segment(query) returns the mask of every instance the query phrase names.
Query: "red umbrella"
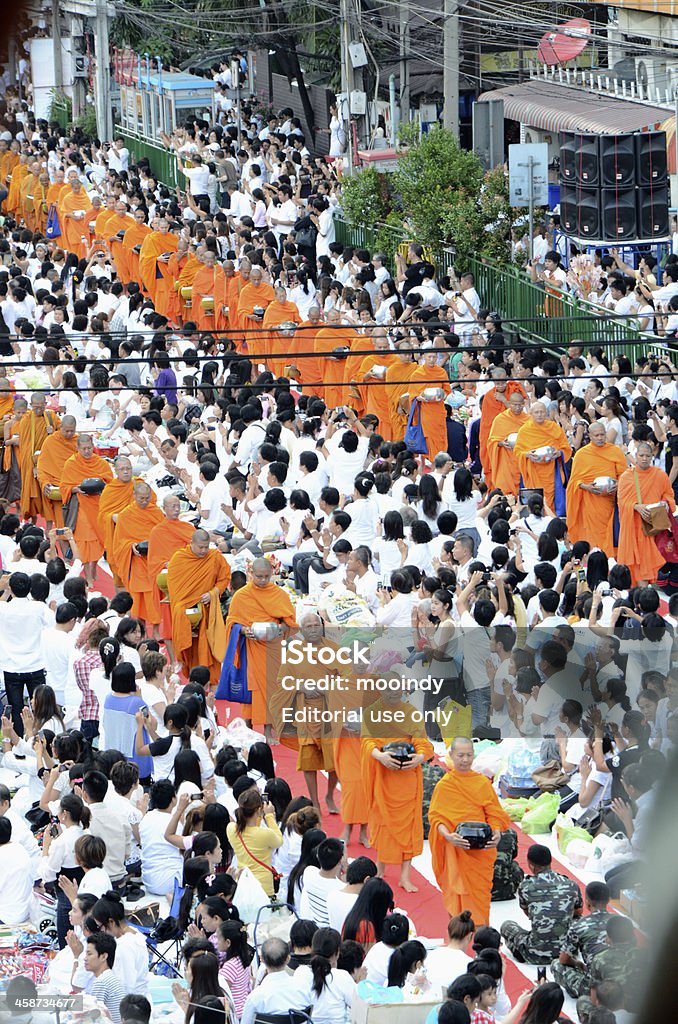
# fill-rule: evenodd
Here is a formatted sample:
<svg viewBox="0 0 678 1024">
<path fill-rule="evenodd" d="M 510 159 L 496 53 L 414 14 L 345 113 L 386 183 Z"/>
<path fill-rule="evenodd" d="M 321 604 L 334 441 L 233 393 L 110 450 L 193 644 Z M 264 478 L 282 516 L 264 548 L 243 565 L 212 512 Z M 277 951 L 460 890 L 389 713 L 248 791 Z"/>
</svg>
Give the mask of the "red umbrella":
<svg viewBox="0 0 678 1024">
<path fill-rule="evenodd" d="M 540 62 L 550 66 L 563 64 L 577 57 L 587 46 L 591 32 L 591 25 L 588 20 L 581 18 L 569 20 L 554 31 L 544 34 L 539 44 L 537 54 Z"/>
</svg>

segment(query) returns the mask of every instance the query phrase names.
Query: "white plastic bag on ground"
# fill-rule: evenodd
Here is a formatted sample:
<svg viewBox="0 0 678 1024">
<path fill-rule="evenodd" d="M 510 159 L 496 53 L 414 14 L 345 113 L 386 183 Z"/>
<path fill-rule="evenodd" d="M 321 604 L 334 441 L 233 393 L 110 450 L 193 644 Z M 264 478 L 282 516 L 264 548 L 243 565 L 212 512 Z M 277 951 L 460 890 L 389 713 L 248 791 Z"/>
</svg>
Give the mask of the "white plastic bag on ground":
<svg viewBox="0 0 678 1024">
<path fill-rule="evenodd" d="M 247 924 L 254 922 L 261 907 L 269 903 L 270 899 L 259 881 L 248 867 L 244 867 L 238 878 L 236 890 L 232 901 L 239 911 L 240 919 Z"/>
</svg>

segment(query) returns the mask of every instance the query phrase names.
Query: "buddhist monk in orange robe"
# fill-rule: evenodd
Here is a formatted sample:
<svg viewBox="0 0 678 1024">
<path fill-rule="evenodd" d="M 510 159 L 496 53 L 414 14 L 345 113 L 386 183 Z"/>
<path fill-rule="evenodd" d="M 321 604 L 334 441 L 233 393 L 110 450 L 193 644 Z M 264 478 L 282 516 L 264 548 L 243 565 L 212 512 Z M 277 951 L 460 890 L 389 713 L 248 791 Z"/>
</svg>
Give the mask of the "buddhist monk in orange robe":
<svg viewBox="0 0 678 1024">
<path fill-rule="evenodd" d="M 62 246 L 70 252 L 74 253 L 80 258 L 85 258 L 89 252 L 90 242 L 86 229 L 85 221 L 87 213 L 92 207 L 88 196 L 76 175 L 70 174 L 70 185 L 66 186 L 59 199 L 57 209 L 62 234 L 60 239 Z"/>
<path fill-rule="evenodd" d="M 97 225 L 97 233 L 95 237 L 106 242 L 114 262 L 118 278 L 122 280 L 127 267 L 127 256 L 122 243 L 125 233 L 134 223 L 128 212 L 125 202 L 118 201 L 112 210 L 107 211 L 108 215 L 104 220 L 102 217 L 102 234 L 98 233 L 99 229 Z"/>
<path fill-rule="evenodd" d="M 20 212 L 22 217 L 27 228 L 32 231 L 36 231 L 35 200 L 38 190 L 40 170 L 40 165 L 38 161 L 32 161 L 28 167 L 28 172 L 21 183 Z"/>
<path fill-rule="evenodd" d="M 572 542 L 584 540 L 610 554 L 615 550 L 613 533 L 614 513 L 616 501 L 615 491 L 605 492 L 595 487 L 594 480 L 599 477 L 609 477 L 617 482 L 627 468 L 626 458 L 618 445 L 607 443 L 605 423 L 594 422 L 589 429 L 590 442 L 575 453 L 572 463 L 571 474 L 566 493 L 568 534 Z"/>
<path fill-rule="evenodd" d="M 243 332 L 249 356 L 257 363 L 258 357 L 262 350 L 262 335 L 263 317 L 259 320 L 254 314 L 254 309 L 258 307 L 265 309 L 275 299 L 275 292 L 272 286 L 264 281 L 262 269 L 255 265 L 249 272 L 249 280 L 240 291 L 238 303 L 238 311 L 239 329 Z"/>
<path fill-rule="evenodd" d="M 653 537 L 645 535 L 641 521 L 650 522 L 650 512 L 646 506 L 665 501 L 670 513 L 676 512 L 673 489 L 666 472 L 652 465 L 653 450 L 646 442 L 640 442 L 637 447 L 635 468 L 627 469 L 619 479 L 617 495 L 620 523 L 620 528 L 617 561 L 629 566 L 633 586 L 645 585 L 654 581 L 658 571 L 665 563 L 665 559 L 659 552 Z"/>
<path fill-rule="evenodd" d="M 0 469 L 0 496 L 11 504 L 19 502 L 21 494 L 21 477 L 18 457 L 19 447 L 19 432 L 22 419 L 27 415 L 28 405 L 24 398 L 15 399 L 11 414 L 6 415 L 2 426 L 3 432 L 4 449 Z"/>
<path fill-rule="evenodd" d="M 147 235 L 142 244 L 139 256 L 139 270 L 141 279 L 153 301 L 156 311 L 162 315 L 169 317 L 173 284 L 168 265 L 171 253 L 177 251 L 178 243 L 176 236 L 170 233 L 168 220 L 163 217 L 158 220 L 158 230 Z"/>
<path fill-rule="evenodd" d="M 31 412 L 22 418 L 19 430 L 19 461 L 22 482 L 21 505 L 21 512 L 24 518 L 33 518 L 44 513 L 43 493 L 38 481 L 37 457 L 47 436 L 55 433 L 60 425 L 60 418 L 55 413 L 46 410 L 46 400 L 44 395 L 36 393 L 31 396 Z"/>
<path fill-rule="evenodd" d="M 319 307 L 313 306 L 309 310 L 307 320 L 303 321 L 291 342 L 292 363 L 299 372 L 297 377 L 303 388 L 304 394 L 323 398 L 322 389 L 318 386 L 322 380 L 322 369 L 321 360 L 315 355 L 303 356 L 299 353 L 314 353 L 317 331 L 322 327 L 321 312 Z"/>
<path fill-rule="evenodd" d="M 216 254 L 211 250 L 205 250 L 202 256 L 201 265 L 193 279 L 192 312 L 192 317 L 199 330 L 211 331 L 217 327 L 217 316 L 216 312 L 217 300 L 216 295 L 225 295 L 225 284 L 220 280 L 225 276 L 222 269 L 217 263 Z"/>
<path fill-rule="evenodd" d="M 238 321 L 237 310 L 239 299 L 239 275 L 232 260 L 225 260 L 222 266 L 223 274 L 217 278 L 215 296 L 215 306 L 216 326 L 217 330 L 223 331 L 234 328 Z M 234 287 L 236 296 L 232 299 Z M 233 300 L 233 306 L 231 312 L 231 304 Z"/>
<path fill-rule="evenodd" d="M 507 373 L 503 366 L 494 366 L 490 368 L 489 375 L 495 385 L 486 392 L 482 398 L 479 435 L 480 459 L 488 489 L 493 489 L 496 485 L 493 480 L 490 460 L 488 456 L 487 443 L 493 422 L 497 415 L 506 411 L 508 407 L 508 402 L 512 393 L 519 391 L 526 397 L 522 388 L 518 381 L 507 379 Z"/>
<path fill-rule="evenodd" d="M 353 341 L 365 347 L 365 338 L 356 334 L 355 330 L 352 326 L 342 325 L 340 312 L 334 309 L 328 311 L 326 318 L 327 326 L 320 328 L 316 333 L 314 348 L 319 358 L 322 383 L 327 385 L 319 390 L 329 410 L 347 404 L 348 396 L 347 365 L 348 355 L 335 355 L 336 351 L 345 349 L 350 352 Z"/>
<path fill-rule="evenodd" d="M 172 282 L 172 289 L 169 298 L 170 320 L 177 325 L 183 323 L 182 308 L 178 283 L 182 270 L 189 259 L 188 252 L 188 241 L 183 237 L 179 235 L 177 251 L 171 255 L 168 264 L 168 272 Z"/>
<path fill-rule="evenodd" d="M 560 464 L 554 465 L 554 460 L 546 462 L 535 461 L 531 453 L 540 447 L 549 446 L 562 453 L 566 463 L 571 457 L 572 449 L 562 428 L 553 421 L 548 419 L 546 407 L 543 403 L 537 402 L 532 405 L 530 419 L 520 428 L 514 449 L 524 486 L 530 488 L 543 488 L 545 504 L 552 509 L 554 505 L 555 472 L 561 472 Z"/>
<path fill-rule="evenodd" d="M 63 170 L 59 169 L 56 173 L 54 183 L 50 184 L 47 193 L 47 199 L 48 207 L 53 204 L 57 204 L 61 190 L 64 184 L 65 174 Z"/>
<path fill-rule="evenodd" d="M 379 422 L 376 432 L 387 441 L 393 440 L 386 385 L 386 372 L 382 372 L 382 368 L 388 369 L 395 365 L 402 366 L 397 355 L 391 353 L 385 328 L 375 328 L 373 334 L 374 354 L 362 358 L 356 377 L 363 395 L 364 401 L 364 415 L 371 414 L 377 416 Z"/>
<path fill-rule="evenodd" d="M 275 298 L 267 307 L 263 322 L 263 327 L 271 329 L 269 334 L 261 335 L 268 358 L 267 363 L 268 367 L 276 377 L 283 375 L 285 366 L 290 364 L 290 339 L 289 335 L 279 333 L 275 328 L 279 324 L 288 323 L 301 324 L 301 317 L 295 303 L 287 300 L 285 287 L 277 287 L 275 291 Z M 276 353 L 283 353 L 277 357 Z"/>
<path fill-rule="evenodd" d="M 61 487 L 64 504 L 70 501 L 72 495 L 77 495 L 78 501 L 77 519 L 73 533 L 81 553 L 85 576 L 90 586 L 95 582 L 97 574 L 97 563 L 104 551 L 103 533 L 98 524 L 100 494 L 86 495 L 79 489 L 84 479 L 99 478 L 110 484 L 113 478 L 113 473 L 108 462 L 94 453 L 93 441 L 91 435 L 83 434 L 78 437 L 77 452 L 65 462 L 61 483 Z"/>
<path fill-rule="evenodd" d="M 518 495 L 520 481 L 520 470 L 514 451 L 514 447 L 517 433 L 530 418 L 524 410 L 525 399 L 521 391 L 514 391 L 509 398 L 509 409 L 498 414 L 493 421 L 487 441 L 487 457 L 494 488 L 498 488 L 506 495 Z"/>
<path fill-rule="evenodd" d="M 26 154 L 21 154 L 18 161 L 13 168 L 11 174 L 11 180 L 8 191 L 8 196 L 5 202 L 5 206 L 6 212 L 16 215 L 20 214 L 20 209 L 22 189 L 22 185 L 26 176 L 29 172 L 29 158 Z"/>
<path fill-rule="evenodd" d="M 19 162 L 19 144 L 15 141 L 8 148 L 6 140 L 0 140 L 0 185 L 8 189 L 11 185 L 11 177 L 13 169 Z M 2 203 L 0 208 L 6 204 Z"/>
<path fill-rule="evenodd" d="M 222 662 L 226 649 L 226 634 L 220 603 L 221 596 L 228 587 L 231 575 L 229 565 L 218 550 L 210 548 L 210 540 L 208 532 L 200 529 L 193 532 L 189 545 L 175 552 L 168 565 L 168 592 L 172 614 L 172 642 L 176 658 L 187 673 L 196 665 L 208 666 L 213 684 L 218 681 Z M 200 621 L 193 630 L 186 611 L 197 606 L 203 611 Z"/>
<path fill-rule="evenodd" d="M 189 544 L 195 530 L 194 526 L 179 519 L 181 508 L 180 498 L 172 494 L 165 497 L 162 504 L 164 518 L 150 531 L 147 560 L 149 577 L 151 581 L 155 598 L 160 610 L 160 635 L 167 645 L 172 661 L 176 659 L 172 647 L 172 618 L 167 591 L 161 591 L 157 583 L 158 574 L 166 568 L 173 555 L 179 550 Z"/>
<path fill-rule="evenodd" d="M 410 401 L 423 396 L 425 391 L 432 388 L 443 390 L 443 399 L 430 401 L 423 398 L 420 403 L 421 415 L 421 424 L 428 446 L 428 459 L 432 464 L 438 452 L 446 452 L 448 447 L 446 419 L 445 397 L 452 391 L 447 373 L 437 362 L 437 351 L 431 350 L 424 353 L 423 361 L 412 374 L 409 395 Z"/>
<path fill-rule="evenodd" d="M 182 289 L 192 287 L 197 272 L 201 269 L 202 265 L 197 256 L 192 252 L 188 256 L 175 279 L 174 287 L 179 301 L 179 315 L 181 322 L 185 323 L 192 319 L 193 308 L 192 303 L 192 295 L 189 300 L 182 295 Z M 179 250 L 170 259 L 170 268 L 174 273 L 174 267 L 179 267 Z"/>
<path fill-rule="evenodd" d="M 102 537 L 107 561 L 112 573 L 116 589 L 123 589 L 124 585 L 118 568 L 115 561 L 115 550 L 114 539 L 117 520 L 120 513 L 129 506 L 133 499 L 133 471 L 132 464 L 129 458 L 125 456 L 119 456 L 114 460 L 113 467 L 116 476 L 106 487 L 100 498 L 97 521 L 98 531 Z"/>
<path fill-rule="evenodd" d="M 130 593 L 134 601 L 132 614 L 152 625 L 156 635 L 160 617 L 160 608 L 155 596 L 154 580 L 150 574 L 147 557 L 138 547 L 140 542 L 148 542 L 151 530 L 165 519 L 157 505 L 155 496 L 150 486 L 143 481 L 137 481 L 134 485 L 133 502 L 119 514 L 115 528 L 114 545 L 114 560 L 126 590 Z"/>
<path fill-rule="evenodd" d="M 123 250 L 123 265 L 118 270 L 121 281 L 126 284 L 133 280 L 142 283 L 139 271 L 139 254 L 135 249 L 140 248 L 147 236 L 151 233 L 151 229 L 145 222 L 145 214 L 143 210 L 137 208 L 134 212 L 134 224 L 127 229 L 122 242 Z"/>
<path fill-rule="evenodd" d="M 48 530 L 51 523 L 58 527 L 63 527 L 62 500 L 50 498 L 46 492 L 51 487 L 60 485 L 64 466 L 67 459 L 77 452 L 76 429 L 75 417 L 68 415 L 63 417 L 59 430 L 47 436 L 42 443 L 40 454 L 37 459 L 37 477 L 42 493 L 43 514 L 47 522 Z"/>
<path fill-rule="evenodd" d="M 256 558 L 252 564 L 251 581 L 234 594 L 230 604 L 226 624 L 227 638 L 233 625 L 238 624 L 243 627 L 246 638 L 247 670 L 248 687 L 252 695 L 252 722 L 258 725 L 264 724 L 267 740 L 271 733 L 271 720 L 267 699 L 267 688 L 276 685 L 281 661 L 280 639 L 297 629 L 294 607 L 286 590 L 271 582 L 272 570 L 270 562 L 264 558 Z M 252 623 L 275 622 L 281 626 L 281 638 L 269 641 L 255 639 L 251 631 Z"/>
<path fill-rule="evenodd" d="M 387 863 L 400 865 L 399 886 L 410 892 L 416 892 L 417 888 L 410 880 L 411 860 L 423 851 L 423 827 L 422 816 L 423 782 L 421 763 L 433 757 L 434 749 L 426 737 L 423 723 L 416 721 L 412 705 L 402 700 L 402 693 L 397 690 L 390 690 L 364 710 L 362 730 L 361 759 L 364 784 L 367 795 L 367 812 L 370 840 L 376 851 L 378 864 L 378 875 L 384 876 Z M 410 761 L 404 766 L 382 748 L 390 742 L 410 742 L 416 750 Z M 385 717 L 391 715 L 390 723 Z"/>
<path fill-rule="evenodd" d="M 408 339 L 402 339 L 396 343 L 397 361 L 393 362 L 388 368 L 386 376 L 386 392 L 392 440 L 397 441 L 403 440 L 408 420 L 408 399 L 403 400 L 403 396 L 409 393 L 411 379 L 418 366 L 412 355 L 412 342 Z"/>
<path fill-rule="evenodd" d="M 6 376 L 7 370 L 4 365 L 0 367 L 0 421 L 12 415 L 16 398 L 14 385 Z"/>
<path fill-rule="evenodd" d="M 468 909 L 477 927 L 490 925 L 490 904 L 497 844 L 502 832 L 510 828 L 510 819 L 500 804 L 491 782 L 487 777 L 471 770 L 474 756 L 472 740 L 457 736 L 450 748 L 450 758 L 454 768 L 437 783 L 433 793 L 428 814 L 430 825 L 429 840 L 434 874 L 442 893 L 444 905 L 452 917 Z M 485 821 L 492 830 L 492 837 L 487 847 L 471 850 L 467 841 L 455 832 L 459 824 L 468 821 Z"/>
</svg>

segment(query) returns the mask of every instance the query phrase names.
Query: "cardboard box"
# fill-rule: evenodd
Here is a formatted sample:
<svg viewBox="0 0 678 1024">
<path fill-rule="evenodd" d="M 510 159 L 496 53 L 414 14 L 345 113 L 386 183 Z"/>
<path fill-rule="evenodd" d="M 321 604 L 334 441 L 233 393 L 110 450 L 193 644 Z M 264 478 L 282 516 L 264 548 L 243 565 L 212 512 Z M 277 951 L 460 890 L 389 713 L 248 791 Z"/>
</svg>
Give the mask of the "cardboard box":
<svg viewBox="0 0 678 1024">
<path fill-rule="evenodd" d="M 430 1011 L 441 1004 L 442 999 L 432 1000 L 428 999 L 409 1002 L 371 1005 L 356 995 L 353 1000 L 352 1011 L 352 1024 L 423 1024 Z"/>
</svg>

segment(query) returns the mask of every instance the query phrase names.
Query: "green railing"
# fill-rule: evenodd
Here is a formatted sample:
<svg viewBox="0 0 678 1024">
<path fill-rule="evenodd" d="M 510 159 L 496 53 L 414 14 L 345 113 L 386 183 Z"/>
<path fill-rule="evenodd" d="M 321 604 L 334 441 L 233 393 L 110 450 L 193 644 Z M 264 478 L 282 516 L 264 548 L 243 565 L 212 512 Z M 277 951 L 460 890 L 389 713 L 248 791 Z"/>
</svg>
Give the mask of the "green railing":
<svg viewBox="0 0 678 1024">
<path fill-rule="evenodd" d="M 147 158 L 153 174 L 160 183 L 174 190 L 178 184 L 185 185 L 183 178 L 179 175 L 176 155 L 162 146 L 132 129 L 126 128 L 118 125 L 115 129 L 116 136 L 122 137 L 132 157 L 133 161 L 137 162 L 140 158 Z"/>
<path fill-rule="evenodd" d="M 597 309 L 570 296 L 549 296 L 541 285 L 535 285 L 524 272 L 512 266 L 503 267 L 471 258 L 468 266 L 475 276 L 475 286 L 481 298 L 482 306 L 500 314 L 507 328 L 527 340 L 532 340 L 551 349 L 563 349 L 579 339 L 587 346 L 601 345 L 610 357 L 622 352 L 631 359 L 647 350 L 649 343 L 640 339 L 633 321 L 616 320 L 601 314 Z M 398 233 L 392 225 L 350 225 L 337 216 L 335 222 L 336 238 L 341 244 L 375 250 L 379 233 L 385 229 Z M 454 249 L 443 246 L 436 259 L 439 274 L 450 274 L 454 265 Z M 399 234 L 404 241 L 404 231 Z"/>
</svg>

